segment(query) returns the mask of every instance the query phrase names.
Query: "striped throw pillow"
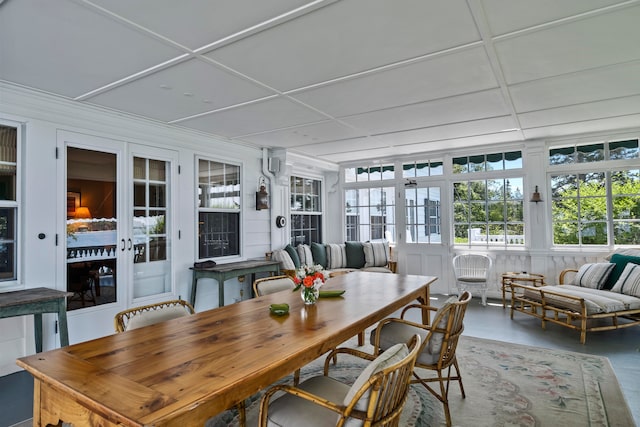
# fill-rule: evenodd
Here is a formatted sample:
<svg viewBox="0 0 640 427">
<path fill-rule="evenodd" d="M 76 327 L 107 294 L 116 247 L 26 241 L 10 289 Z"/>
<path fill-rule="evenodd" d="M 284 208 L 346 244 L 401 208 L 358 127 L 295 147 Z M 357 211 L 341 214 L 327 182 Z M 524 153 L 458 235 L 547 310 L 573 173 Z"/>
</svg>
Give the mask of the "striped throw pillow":
<svg viewBox="0 0 640 427">
<path fill-rule="evenodd" d="M 310 246 L 305 244 L 298 244 L 297 249 L 298 255 L 300 259 L 301 265 L 307 265 L 311 266 L 314 265 L 314 261 L 311 250 Z"/>
<path fill-rule="evenodd" d="M 611 290 L 611 291 L 631 296 L 640 297 L 640 265 L 631 263 L 628 263 L 620 277 Z"/>
<path fill-rule="evenodd" d="M 273 250 L 272 256 L 272 260 L 281 262 L 281 268 L 287 270 L 294 270 L 296 269 L 295 265 L 288 252 L 283 249 Z"/>
<path fill-rule="evenodd" d="M 345 244 L 326 244 L 327 260 L 327 269 L 345 268 L 347 264 L 346 252 L 346 248 Z"/>
<path fill-rule="evenodd" d="M 365 267 L 382 267 L 388 265 L 388 259 L 389 247 L 388 242 L 365 242 L 363 245 L 364 254 L 365 258 Z"/>
<path fill-rule="evenodd" d="M 575 276 L 571 284 L 577 286 L 595 289 L 601 289 L 615 266 L 615 263 L 588 263 L 581 266 Z"/>
</svg>

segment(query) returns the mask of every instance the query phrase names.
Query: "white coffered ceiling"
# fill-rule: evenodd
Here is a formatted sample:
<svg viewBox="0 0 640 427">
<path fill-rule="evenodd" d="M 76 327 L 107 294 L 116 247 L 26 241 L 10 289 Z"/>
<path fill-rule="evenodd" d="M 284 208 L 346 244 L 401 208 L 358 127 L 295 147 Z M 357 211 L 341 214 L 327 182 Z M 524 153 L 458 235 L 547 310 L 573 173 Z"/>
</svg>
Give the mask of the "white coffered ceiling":
<svg viewBox="0 0 640 427">
<path fill-rule="evenodd" d="M 584 0 L 207 0 L 7 0 L 0 5 L 0 80 L 71 99 L 263 147 L 284 147 L 290 151 L 334 162 L 386 157 L 449 148 L 635 128 L 640 125 L 640 1 Z"/>
</svg>

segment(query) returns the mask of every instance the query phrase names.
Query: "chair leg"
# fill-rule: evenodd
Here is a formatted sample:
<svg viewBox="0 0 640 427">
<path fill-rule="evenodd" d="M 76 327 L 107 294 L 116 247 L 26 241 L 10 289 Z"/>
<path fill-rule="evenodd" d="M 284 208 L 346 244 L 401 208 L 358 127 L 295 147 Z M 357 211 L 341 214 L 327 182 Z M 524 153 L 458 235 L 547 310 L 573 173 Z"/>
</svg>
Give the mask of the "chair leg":
<svg viewBox="0 0 640 427">
<path fill-rule="evenodd" d="M 457 358 L 456 358 L 453 363 L 454 368 L 456 373 L 456 376 L 451 379 L 457 379 L 461 393 L 462 397 L 466 399 L 466 396 L 463 385 L 460 370 L 458 365 Z"/>
<path fill-rule="evenodd" d="M 236 405 L 239 415 L 239 423 L 240 427 L 245 427 L 246 425 L 246 409 L 245 402 L 244 400 L 242 401 Z"/>
<path fill-rule="evenodd" d="M 365 341 L 365 333 L 366 332 L 362 331 L 358 334 L 358 346 L 363 346 Z"/>
</svg>

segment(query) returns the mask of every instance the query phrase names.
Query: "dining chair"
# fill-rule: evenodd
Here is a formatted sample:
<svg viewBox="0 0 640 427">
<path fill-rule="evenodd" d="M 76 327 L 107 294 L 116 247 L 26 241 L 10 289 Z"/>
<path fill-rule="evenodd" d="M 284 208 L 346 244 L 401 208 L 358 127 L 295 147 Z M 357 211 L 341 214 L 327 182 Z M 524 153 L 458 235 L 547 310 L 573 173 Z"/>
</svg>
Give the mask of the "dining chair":
<svg viewBox="0 0 640 427">
<path fill-rule="evenodd" d="M 187 302 L 180 299 L 176 299 L 147 305 L 124 310 L 116 314 L 114 319 L 116 332 L 119 333 L 135 329 L 165 321 L 195 314 L 194 308 Z M 244 427 L 246 424 L 246 410 L 245 401 L 236 404 L 240 426 Z"/>
<path fill-rule="evenodd" d="M 179 299 L 156 303 L 124 310 L 116 314 L 114 318 L 115 328 L 116 332 L 122 332 L 150 325 L 164 321 L 194 314 L 195 310 L 188 302 Z"/>
<path fill-rule="evenodd" d="M 356 424 L 364 426 L 398 426 L 402 410 L 407 398 L 411 376 L 419 349 L 421 340 L 419 335 L 414 335 L 407 344 L 401 343 L 393 346 L 377 357 L 352 348 L 338 348 L 329 353 L 324 363 L 324 375 L 315 376 L 302 382 L 299 386 L 277 385 L 269 388 L 261 399 L 259 426 L 323 426 L 332 425 L 339 426 Z M 329 376 L 329 367 L 334 356 L 339 354 L 346 354 L 370 361 L 351 386 Z M 272 400 L 277 393 L 279 397 Z"/>
<path fill-rule="evenodd" d="M 459 295 L 470 287 L 479 287 L 479 291 L 481 296 L 481 302 L 483 306 L 487 306 L 486 293 L 492 267 L 492 260 L 489 256 L 481 254 L 462 254 L 454 257 L 452 261 L 456 285 Z"/>
<path fill-rule="evenodd" d="M 282 291 L 285 290 L 293 290 L 295 287 L 295 283 L 290 275 L 279 275 L 256 279 L 253 283 L 254 296 L 260 296 Z"/>
<path fill-rule="evenodd" d="M 450 297 L 441 308 L 418 304 L 412 304 L 407 306 L 402 310 L 400 318 L 389 318 L 382 320 L 371 333 L 371 342 L 374 348 L 374 356 L 385 352 L 397 343 L 402 342 L 417 334 L 423 339 L 415 365 L 420 371 L 414 370 L 412 384 L 417 383 L 421 384 L 439 400 L 443 403 L 447 427 L 451 425 L 451 417 L 449 409 L 448 397 L 449 385 L 451 381 L 458 381 L 462 397 L 466 398 L 456 355 L 457 344 L 464 328 L 463 324 L 464 316 L 472 294 L 465 290 L 459 297 Z M 435 311 L 433 323 L 426 325 L 405 320 L 405 314 L 412 309 Z M 427 378 L 420 377 L 426 371 L 435 371 L 436 376 Z M 429 386 L 433 382 L 439 382 L 439 388 Z"/>
</svg>

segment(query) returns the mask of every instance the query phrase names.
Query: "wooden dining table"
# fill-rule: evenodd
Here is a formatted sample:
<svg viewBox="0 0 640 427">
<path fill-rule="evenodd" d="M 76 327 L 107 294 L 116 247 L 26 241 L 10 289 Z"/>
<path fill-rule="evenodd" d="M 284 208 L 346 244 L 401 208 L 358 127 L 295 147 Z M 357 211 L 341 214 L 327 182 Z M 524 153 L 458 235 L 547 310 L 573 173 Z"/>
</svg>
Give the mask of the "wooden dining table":
<svg viewBox="0 0 640 427">
<path fill-rule="evenodd" d="M 34 376 L 34 426 L 58 425 L 61 420 L 79 426 L 201 426 L 211 417 L 231 407 L 313 360 L 413 301 L 428 303 L 430 285 L 437 277 L 364 272 L 358 271 L 326 280 L 325 289 L 345 289 L 341 297 L 322 298 L 314 305 L 304 305 L 299 292 L 285 291 L 202 312 L 196 314 L 18 359 L 16 363 Z M 289 314 L 280 317 L 270 313 L 269 305 L 286 302 L 290 307 Z M 424 321 L 429 321 L 425 310 Z"/>
</svg>

